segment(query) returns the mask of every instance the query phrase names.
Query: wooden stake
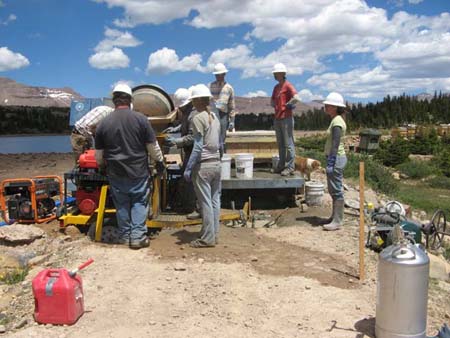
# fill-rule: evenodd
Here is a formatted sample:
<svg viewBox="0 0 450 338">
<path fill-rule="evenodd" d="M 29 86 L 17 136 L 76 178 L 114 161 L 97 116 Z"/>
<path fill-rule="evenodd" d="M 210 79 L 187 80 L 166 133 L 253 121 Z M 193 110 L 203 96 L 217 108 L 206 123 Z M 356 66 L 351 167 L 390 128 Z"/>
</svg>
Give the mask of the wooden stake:
<svg viewBox="0 0 450 338">
<path fill-rule="evenodd" d="M 359 281 L 363 281 L 365 277 L 364 260 L 364 229 L 365 225 L 364 208 L 364 198 L 365 176 L 365 171 L 364 162 L 360 162 L 359 169 L 359 176 L 360 178 L 359 183 L 359 187 L 360 195 L 359 193 L 360 203 L 360 208 L 359 231 Z"/>
</svg>

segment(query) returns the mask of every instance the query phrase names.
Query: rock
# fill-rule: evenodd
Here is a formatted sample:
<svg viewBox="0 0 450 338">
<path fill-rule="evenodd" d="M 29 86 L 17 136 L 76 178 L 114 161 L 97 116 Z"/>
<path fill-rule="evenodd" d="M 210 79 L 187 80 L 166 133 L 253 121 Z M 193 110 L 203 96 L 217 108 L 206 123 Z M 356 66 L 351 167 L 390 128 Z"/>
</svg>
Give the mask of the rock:
<svg viewBox="0 0 450 338">
<path fill-rule="evenodd" d="M 81 235 L 81 232 L 78 227 L 72 225 L 68 225 L 64 230 L 64 233 L 69 236 L 72 237 L 77 237 Z"/>
<path fill-rule="evenodd" d="M 450 281 L 450 264 L 443 258 L 430 253 L 428 254 L 430 261 L 430 277 L 433 278 L 444 281 Z"/>
<path fill-rule="evenodd" d="M 4 325 L 0 325 L 0 334 L 2 334 L 6 332 L 6 329 Z"/>
<path fill-rule="evenodd" d="M 395 180 L 400 180 L 400 173 L 398 172 L 394 172 L 393 171 L 392 176 Z"/>
<path fill-rule="evenodd" d="M 39 265 L 45 261 L 49 256 L 48 253 L 47 255 L 43 255 L 37 256 L 33 258 L 28 261 L 28 265 L 31 267 L 32 266 Z"/>
<path fill-rule="evenodd" d="M 186 267 L 184 264 L 177 264 L 174 268 L 175 271 L 186 271 L 187 268 Z"/>
<path fill-rule="evenodd" d="M 39 238 L 41 238 L 45 235 L 44 231 L 32 225 L 19 224 L 17 223 L 12 225 L 0 227 L 0 243 L 5 243 L 9 245 L 21 245 L 28 244 Z"/>
<path fill-rule="evenodd" d="M 409 176 L 403 173 L 400 173 L 400 178 L 403 179 L 408 179 L 409 177 Z"/>
<path fill-rule="evenodd" d="M 250 257 L 250 260 L 253 262 L 257 262 L 258 261 L 258 257 L 254 256 Z"/>
<path fill-rule="evenodd" d="M 300 212 L 305 213 L 308 211 L 308 205 L 305 203 L 301 203 L 300 206 Z"/>
<path fill-rule="evenodd" d="M 14 327 L 15 329 L 19 329 L 25 326 L 28 322 L 29 321 L 25 318 L 21 319 Z"/>
<path fill-rule="evenodd" d="M 198 263 L 203 264 L 204 263 L 204 259 L 203 258 L 199 258 L 198 261 Z"/>
<path fill-rule="evenodd" d="M 407 156 L 410 160 L 423 161 L 430 161 L 435 157 L 432 155 L 421 155 L 411 154 Z"/>
</svg>

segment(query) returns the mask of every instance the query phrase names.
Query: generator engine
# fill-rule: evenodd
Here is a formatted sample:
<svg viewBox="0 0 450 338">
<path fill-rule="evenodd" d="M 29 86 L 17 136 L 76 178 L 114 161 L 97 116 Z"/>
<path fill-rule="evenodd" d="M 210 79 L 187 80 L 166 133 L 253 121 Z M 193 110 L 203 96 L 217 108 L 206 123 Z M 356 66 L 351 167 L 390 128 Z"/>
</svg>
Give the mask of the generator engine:
<svg viewBox="0 0 450 338">
<path fill-rule="evenodd" d="M 54 197 L 62 194 L 61 188 L 62 184 L 60 178 L 56 176 L 45 176 L 28 179 L 16 179 L 6 180 L 2 182 L 2 202 L 1 200 L 2 207 L 7 213 L 9 220 L 15 220 L 26 223 L 46 221 L 54 218 L 55 202 Z"/>
<path fill-rule="evenodd" d="M 80 155 L 79 166 L 69 173 L 65 174 L 65 178 L 70 178 L 76 187 L 76 190 L 73 194 L 76 200 L 76 205 L 80 214 L 85 215 L 92 215 L 97 208 L 99 203 L 101 188 L 103 185 L 108 184 L 107 177 L 100 172 L 100 169 L 95 159 L 95 150 L 91 149 Z"/>
</svg>

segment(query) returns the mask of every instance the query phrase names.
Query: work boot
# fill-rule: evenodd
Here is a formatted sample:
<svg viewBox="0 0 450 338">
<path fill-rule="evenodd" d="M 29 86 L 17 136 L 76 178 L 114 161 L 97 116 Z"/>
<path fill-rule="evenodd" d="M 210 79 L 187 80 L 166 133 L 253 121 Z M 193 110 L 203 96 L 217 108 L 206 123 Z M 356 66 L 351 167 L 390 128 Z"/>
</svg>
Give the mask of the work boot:
<svg viewBox="0 0 450 338">
<path fill-rule="evenodd" d="M 343 224 L 344 210 L 344 200 L 336 200 L 334 203 L 333 218 L 332 222 L 324 225 L 323 229 L 328 231 L 332 231 L 340 229 Z"/>
<path fill-rule="evenodd" d="M 132 249 L 139 249 L 147 247 L 149 247 L 150 243 L 149 238 L 146 236 L 139 240 L 130 240 L 130 242 L 129 247 Z"/>
<path fill-rule="evenodd" d="M 198 219 L 201 218 L 201 214 L 196 210 L 194 210 L 194 211 L 186 216 L 187 219 L 192 220 Z"/>
<path fill-rule="evenodd" d="M 270 169 L 271 174 L 272 173 L 279 174 L 283 171 L 283 168 L 276 167 L 278 168 L 274 168 Z"/>
<path fill-rule="evenodd" d="M 332 211 L 331 216 L 325 219 L 321 219 L 318 223 L 320 224 L 318 225 L 323 225 L 328 224 L 332 222 L 335 208 L 335 202 L 337 201 L 333 200 L 332 203 Z"/>
<path fill-rule="evenodd" d="M 286 168 L 282 171 L 281 171 L 280 175 L 283 176 L 295 175 L 294 174 L 294 170 L 289 168 Z"/>
</svg>

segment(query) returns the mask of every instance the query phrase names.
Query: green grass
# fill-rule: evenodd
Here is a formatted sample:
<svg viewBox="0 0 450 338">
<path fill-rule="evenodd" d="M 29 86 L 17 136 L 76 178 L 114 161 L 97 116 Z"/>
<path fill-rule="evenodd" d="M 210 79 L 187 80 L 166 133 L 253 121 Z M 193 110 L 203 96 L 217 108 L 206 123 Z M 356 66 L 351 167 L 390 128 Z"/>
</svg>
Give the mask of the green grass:
<svg viewBox="0 0 450 338">
<path fill-rule="evenodd" d="M 28 269 L 26 268 L 24 269 L 16 269 L 12 271 L 9 271 L 1 275 L 0 276 L 0 282 L 10 285 L 19 283 L 23 281 L 28 273 Z"/>
<path fill-rule="evenodd" d="M 418 179 L 425 178 L 430 176 L 434 174 L 438 174 L 437 168 L 433 167 L 429 162 L 423 161 L 407 161 L 397 166 L 397 169 L 408 176 L 409 178 Z"/>
<path fill-rule="evenodd" d="M 411 205 L 415 209 L 425 210 L 430 217 L 434 211 L 441 208 L 445 213 L 445 214 L 450 216 L 450 190 L 446 189 L 431 188 L 427 183 L 419 181 L 408 182 L 399 182 L 398 184 L 399 188 L 393 197 L 404 203 Z"/>
</svg>

